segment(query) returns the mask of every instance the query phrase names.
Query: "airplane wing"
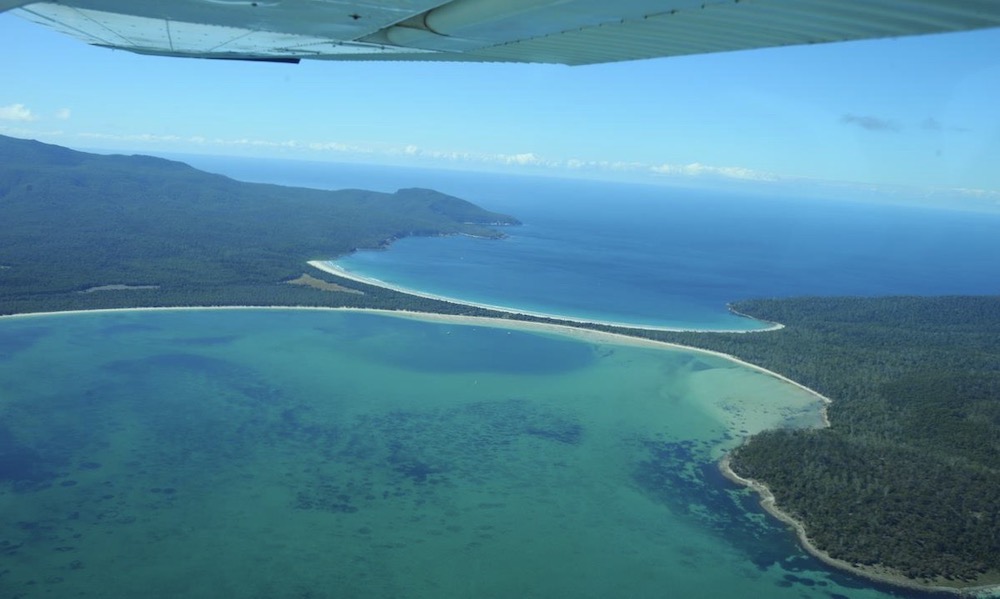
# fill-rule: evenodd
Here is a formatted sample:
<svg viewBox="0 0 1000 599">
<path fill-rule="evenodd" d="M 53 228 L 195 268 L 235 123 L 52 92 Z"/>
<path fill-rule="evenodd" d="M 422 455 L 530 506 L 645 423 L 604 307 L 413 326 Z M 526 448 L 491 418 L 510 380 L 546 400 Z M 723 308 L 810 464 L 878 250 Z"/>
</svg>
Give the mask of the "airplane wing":
<svg viewBox="0 0 1000 599">
<path fill-rule="evenodd" d="M 970 30 L 1000 26 L 1000 0 L 425 0 L 62 0 L 47 2 L 0 0 L 0 12 L 6 10 L 98 46 L 169 56 L 296 62 L 301 59 L 358 60 L 399 60 L 558 63 L 576 65 L 768 47 Z"/>
</svg>

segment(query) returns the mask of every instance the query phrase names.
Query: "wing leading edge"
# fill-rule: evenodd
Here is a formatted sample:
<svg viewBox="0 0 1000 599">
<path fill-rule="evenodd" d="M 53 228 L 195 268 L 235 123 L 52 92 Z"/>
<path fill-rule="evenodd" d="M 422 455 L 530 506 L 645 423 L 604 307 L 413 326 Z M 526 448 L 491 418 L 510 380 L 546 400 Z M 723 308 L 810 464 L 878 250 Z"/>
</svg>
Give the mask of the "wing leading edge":
<svg viewBox="0 0 1000 599">
<path fill-rule="evenodd" d="M 576 65 L 758 48 L 982 29 L 1000 26 L 1000 4 L 995 0 L 628 0 L 612 3 L 602 0 L 243 0 L 61 0 L 57 2 L 0 1 L 0 8 L 95 45 L 164 56 L 289 61 L 301 59 L 352 60 L 396 60 L 558 63 Z"/>
</svg>

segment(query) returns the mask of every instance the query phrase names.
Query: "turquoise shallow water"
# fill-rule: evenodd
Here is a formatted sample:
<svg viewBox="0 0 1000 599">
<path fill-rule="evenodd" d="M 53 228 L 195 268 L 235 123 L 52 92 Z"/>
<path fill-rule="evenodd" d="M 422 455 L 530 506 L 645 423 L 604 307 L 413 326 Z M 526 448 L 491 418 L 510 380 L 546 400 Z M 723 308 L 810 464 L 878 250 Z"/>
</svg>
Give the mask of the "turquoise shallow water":
<svg viewBox="0 0 1000 599">
<path fill-rule="evenodd" d="M 816 425 L 819 405 L 808 393 L 720 358 L 679 351 L 581 340 L 565 336 L 342 312 L 250 310 L 63 315 L 0 320 L 0 597 L 436 597 L 886 597 L 863 581 L 830 571 L 800 551 L 789 533 L 762 514 L 753 497 L 718 476 L 714 460 L 743 435 L 771 425 Z"/>
</svg>

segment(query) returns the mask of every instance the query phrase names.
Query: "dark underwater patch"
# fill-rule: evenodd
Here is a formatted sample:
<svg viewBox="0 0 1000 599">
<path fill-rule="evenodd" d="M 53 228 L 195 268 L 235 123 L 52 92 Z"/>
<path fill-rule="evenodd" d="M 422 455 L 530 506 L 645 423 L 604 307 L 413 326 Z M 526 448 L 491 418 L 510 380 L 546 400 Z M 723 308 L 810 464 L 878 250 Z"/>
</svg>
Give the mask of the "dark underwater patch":
<svg viewBox="0 0 1000 599">
<path fill-rule="evenodd" d="M 695 360 L 690 361 L 688 367 L 691 372 L 698 372 L 707 370 L 711 370 L 717 368 L 717 366 L 713 366 L 708 364 L 703 361 L 695 359 Z"/>
<path fill-rule="evenodd" d="M 577 445 L 581 442 L 584 429 L 579 423 L 566 420 L 554 419 L 539 425 L 532 424 L 527 426 L 525 433 L 532 436 L 553 441 L 564 444 Z"/>
<path fill-rule="evenodd" d="M 716 445 L 718 441 L 665 441 L 658 439 L 639 440 L 647 455 L 635 465 L 632 477 L 638 488 L 655 500 L 667 505 L 672 512 L 696 520 L 700 527 L 714 532 L 743 553 L 762 572 L 777 566 L 787 573 L 776 584 L 783 587 L 800 587 L 803 592 L 835 598 L 843 596 L 824 589 L 832 583 L 844 588 L 857 589 L 875 588 L 884 593 L 911 599 L 952 596 L 947 594 L 913 590 L 905 590 L 869 580 L 829 567 L 799 548 L 793 532 L 764 511 L 759 502 L 759 497 L 723 477 L 716 463 L 707 460 L 707 450 Z"/>
<path fill-rule="evenodd" d="M 253 369 L 223 359 L 186 352 L 172 352 L 131 359 L 116 360 L 102 365 L 103 369 L 120 376 L 147 378 L 151 373 L 179 371 L 189 375 L 196 374 L 213 378 L 222 383 L 238 383 L 244 380 L 253 380 L 257 378 Z"/>
<path fill-rule="evenodd" d="M 225 375 L 230 373 L 236 366 L 224 360 L 190 353 L 163 353 L 141 358 L 111 362 L 104 367 L 111 370 L 133 373 L 141 369 L 159 368 L 164 369 L 178 369 L 190 372 L 199 372 L 216 375 Z"/>
<path fill-rule="evenodd" d="M 522 331 L 481 327 L 422 323 L 416 322 L 417 327 L 407 331 L 406 337 L 417 341 L 398 344 L 387 344 L 380 341 L 359 343 L 359 351 L 372 362 L 385 362 L 399 368 L 425 372 L 458 373 L 481 372 L 536 375 L 563 373 L 586 368 L 594 363 L 597 358 L 591 346 L 573 339 L 537 335 Z M 403 320 L 406 327 L 415 324 Z"/>
<path fill-rule="evenodd" d="M 98 337 L 107 338 L 138 333 L 147 333 L 161 330 L 160 327 L 148 324 L 132 323 L 122 323 L 118 324 L 109 324 L 96 329 L 94 335 Z"/>
<path fill-rule="evenodd" d="M 296 490 L 295 506 L 301 509 L 317 509 L 350 514 L 383 501 L 423 503 L 435 499 L 438 486 L 449 486 L 459 479 L 463 485 L 487 480 L 498 467 L 503 467 L 505 453 L 521 441 L 578 445 L 587 431 L 577 421 L 525 399 L 514 398 L 509 400 L 472 403 L 453 408 L 418 412 L 397 410 L 383 414 L 360 416 L 344 428 L 340 437 L 328 439 L 334 448 L 327 455 L 336 463 L 349 466 L 352 477 L 335 479 L 319 475 Z"/>
<path fill-rule="evenodd" d="M 271 405 L 279 403 L 285 396 L 281 389 L 263 380 L 253 368 L 223 359 L 215 357 L 186 352 L 174 352 L 133 359 L 119 360 L 107 364 L 101 367 L 116 375 L 134 380 L 147 381 L 158 375 L 169 375 L 175 378 L 183 376 L 202 376 L 221 388 L 233 390 L 242 396 L 242 403 Z"/>
<path fill-rule="evenodd" d="M 63 464 L 62 460 L 50 458 L 33 448 L 18 443 L 7 427 L 0 426 L 0 483 L 9 483 L 17 490 L 30 490 L 51 481 L 56 478 L 56 470 Z"/>
<path fill-rule="evenodd" d="M 31 348 L 50 333 L 51 329 L 41 326 L 5 326 L 2 332 L 0 332 L 0 361 L 5 361 L 10 359 L 17 353 Z"/>
<path fill-rule="evenodd" d="M 176 345 L 198 347 L 209 347 L 229 344 L 241 338 L 239 335 L 220 335 L 222 336 L 196 337 L 177 339 L 172 342 Z"/>
<path fill-rule="evenodd" d="M 706 451 L 716 445 L 718 441 L 665 441 L 657 439 L 646 439 L 639 442 L 648 456 L 635 465 L 632 477 L 638 488 L 655 500 L 668 506 L 672 512 L 697 521 L 700 526 L 724 538 L 743 552 L 761 572 L 779 564 L 784 568 L 794 567 L 794 562 L 789 562 L 790 533 L 781 526 L 746 517 L 748 512 L 761 513 L 756 496 L 738 492 L 739 487 L 723 477 L 715 463 L 708 460 Z M 815 569 L 815 561 L 804 557 L 811 569 Z"/>
<path fill-rule="evenodd" d="M 217 335 L 210 337 L 186 337 L 183 339 L 174 339 L 173 344 L 189 347 L 212 347 L 220 345 L 228 345 L 240 338 L 240 335 Z"/>
</svg>

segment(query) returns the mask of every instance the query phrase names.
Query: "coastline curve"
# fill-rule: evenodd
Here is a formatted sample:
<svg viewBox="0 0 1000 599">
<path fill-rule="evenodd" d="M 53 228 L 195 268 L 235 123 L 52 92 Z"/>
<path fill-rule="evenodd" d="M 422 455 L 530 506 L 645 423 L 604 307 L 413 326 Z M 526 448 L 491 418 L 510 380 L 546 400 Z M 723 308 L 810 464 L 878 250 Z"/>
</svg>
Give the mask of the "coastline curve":
<svg viewBox="0 0 1000 599">
<path fill-rule="evenodd" d="M 726 333 L 757 333 L 778 330 L 784 328 L 783 324 L 758 319 L 739 312 L 727 306 L 732 314 L 769 325 L 760 329 L 705 329 L 674 327 L 587 319 L 559 314 L 545 313 L 464 300 L 425 292 L 389 283 L 376 278 L 356 274 L 336 265 L 329 261 L 312 260 L 307 262 L 311 266 L 328 274 L 357 282 L 419 297 L 472 307 L 486 309 L 509 314 L 559 320 L 571 323 L 612 326 L 616 327 L 669 332 Z"/>
<path fill-rule="evenodd" d="M 718 357 L 774 378 L 810 393 L 822 402 L 822 427 L 830 427 L 827 409 L 832 400 L 820 393 L 780 374 L 726 353 L 674 343 L 640 338 L 618 333 L 600 331 L 573 326 L 573 320 L 565 324 L 512 320 L 502 318 L 366 308 L 299 306 L 244 306 L 197 306 L 118 308 L 43 312 L 0 315 L 0 320 L 106 313 L 168 311 L 233 310 L 325 311 L 366 313 L 431 322 L 521 330 L 561 335 L 595 343 L 600 342 L 656 348 L 669 348 Z M 864 567 L 835 558 L 812 544 L 804 524 L 780 508 L 771 490 L 759 481 L 742 477 L 731 469 L 730 458 L 728 452 L 718 464 L 721 474 L 730 481 L 753 491 L 760 497 L 760 504 L 766 512 L 793 530 L 803 549 L 827 565 L 878 582 L 898 587 L 922 591 L 943 592 L 965 597 L 990 597 L 1000 592 L 1000 588 L 994 585 L 960 588 L 922 584 L 887 569 Z M 369 279 L 360 282 L 374 284 Z M 315 268 L 325 269 L 310 262 Z"/>
</svg>

